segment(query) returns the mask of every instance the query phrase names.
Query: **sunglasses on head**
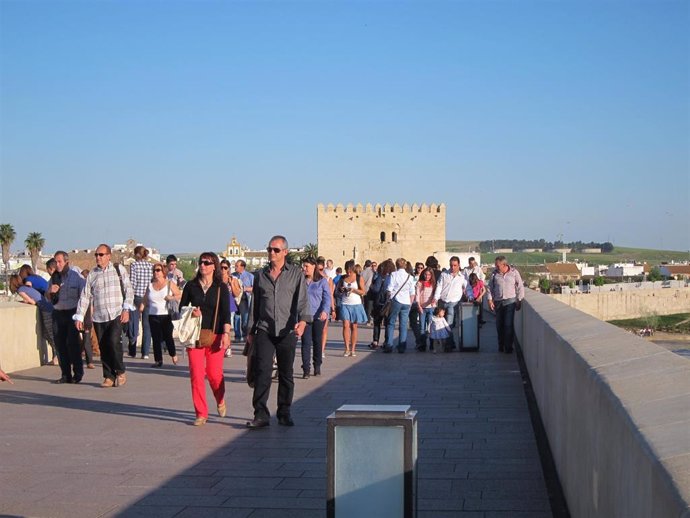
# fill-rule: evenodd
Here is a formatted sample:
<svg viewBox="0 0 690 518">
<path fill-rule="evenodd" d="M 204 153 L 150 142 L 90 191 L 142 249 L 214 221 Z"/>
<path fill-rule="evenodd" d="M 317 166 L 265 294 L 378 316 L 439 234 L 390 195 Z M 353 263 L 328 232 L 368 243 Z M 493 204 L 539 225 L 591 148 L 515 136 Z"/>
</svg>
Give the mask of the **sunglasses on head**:
<svg viewBox="0 0 690 518">
<path fill-rule="evenodd" d="M 102 257 L 108 255 L 107 253 L 103 253 L 98 252 L 94 253 L 94 256 L 97 257 Z"/>
<path fill-rule="evenodd" d="M 274 247 L 267 247 L 267 252 L 272 252 L 276 254 L 280 253 L 283 249 Z"/>
<path fill-rule="evenodd" d="M 207 260 L 202 260 L 201 262 L 200 260 L 200 265 L 209 266 L 213 265 L 214 263 L 213 261 Z"/>
</svg>

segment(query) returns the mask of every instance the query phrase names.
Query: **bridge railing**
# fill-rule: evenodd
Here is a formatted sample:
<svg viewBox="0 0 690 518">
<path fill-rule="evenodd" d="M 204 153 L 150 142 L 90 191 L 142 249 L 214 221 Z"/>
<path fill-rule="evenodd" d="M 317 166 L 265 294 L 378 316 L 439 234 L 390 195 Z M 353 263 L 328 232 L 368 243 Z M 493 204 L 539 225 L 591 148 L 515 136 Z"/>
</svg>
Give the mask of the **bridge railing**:
<svg viewBox="0 0 690 518">
<path fill-rule="evenodd" d="M 690 361 L 680 356 L 583 313 L 540 293 L 528 291 L 522 311 L 516 314 L 517 332 L 554 459 L 571 515 L 575 517 L 690 517 Z"/>
</svg>

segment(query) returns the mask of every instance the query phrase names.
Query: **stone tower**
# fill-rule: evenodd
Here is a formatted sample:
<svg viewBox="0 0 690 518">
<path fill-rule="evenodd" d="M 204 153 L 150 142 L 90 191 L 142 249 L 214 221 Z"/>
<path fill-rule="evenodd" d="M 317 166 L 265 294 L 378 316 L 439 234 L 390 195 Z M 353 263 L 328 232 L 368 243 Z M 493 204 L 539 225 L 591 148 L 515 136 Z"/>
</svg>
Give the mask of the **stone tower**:
<svg viewBox="0 0 690 518">
<path fill-rule="evenodd" d="M 400 256 L 412 262 L 423 261 L 434 252 L 445 251 L 446 241 L 446 204 L 396 205 L 384 204 L 368 205 L 327 205 L 319 204 L 317 210 L 318 254 L 328 259 L 333 259 L 336 266 L 342 266 L 346 260 L 353 259 L 362 265 L 367 258 L 379 262 L 390 257 L 394 260 Z"/>
</svg>

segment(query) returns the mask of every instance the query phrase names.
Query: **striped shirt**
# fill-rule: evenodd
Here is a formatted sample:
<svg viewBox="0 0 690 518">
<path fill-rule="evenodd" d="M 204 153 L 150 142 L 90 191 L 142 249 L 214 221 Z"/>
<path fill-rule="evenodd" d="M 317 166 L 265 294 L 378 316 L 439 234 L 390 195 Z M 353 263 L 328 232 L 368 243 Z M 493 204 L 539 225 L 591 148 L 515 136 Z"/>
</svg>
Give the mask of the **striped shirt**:
<svg viewBox="0 0 690 518">
<path fill-rule="evenodd" d="M 131 282 L 134 292 L 134 297 L 144 297 L 147 289 L 152 280 L 153 274 L 153 265 L 147 261 L 143 260 L 137 260 L 130 266 Z"/>
<path fill-rule="evenodd" d="M 83 322 L 85 313 L 93 301 L 93 313 L 92 318 L 94 322 L 109 322 L 120 316 L 123 309 L 134 311 L 133 300 L 134 295 L 129 277 L 125 268 L 121 266 L 119 267 L 125 292 L 125 300 L 123 301 L 121 286 L 117 271 L 112 263 L 108 263 L 106 268 L 102 269 L 98 266 L 90 271 L 84 288 L 80 296 L 74 320 Z"/>
</svg>

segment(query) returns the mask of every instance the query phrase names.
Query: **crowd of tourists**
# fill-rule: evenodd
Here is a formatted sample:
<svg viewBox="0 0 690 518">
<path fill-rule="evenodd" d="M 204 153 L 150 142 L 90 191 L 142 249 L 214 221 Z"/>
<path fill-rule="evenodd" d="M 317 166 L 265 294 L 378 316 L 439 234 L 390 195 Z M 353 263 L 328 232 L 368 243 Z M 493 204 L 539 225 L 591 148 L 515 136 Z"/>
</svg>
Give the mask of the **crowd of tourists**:
<svg viewBox="0 0 690 518">
<path fill-rule="evenodd" d="M 95 268 L 81 271 L 69 264 L 69 254 L 58 250 L 46 265 L 48 281 L 26 265 L 10 278 L 10 289 L 21 301 L 37 306 L 42 333 L 51 349 L 44 352 L 42 363 L 60 365 L 61 375 L 56 384 L 80 384 L 84 375 L 84 359 L 88 368 L 94 369 L 94 346 L 100 355 L 104 388 L 121 387 L 127 383 L 124 351 L 134 359 L 139 344 L 142 359 L 148 359 L 152 347 L 154 359 L 152 368 L 162 368 L 164 347 L 173 365 L 179 363 L 173 322 L 198 321 L 197 335 L 186 343 L 196 427 L 205 424 L 209 416 L 205 384 L 208 379 L 220 417 L 227 415 L 223 359 L 232 355 L 231 342 L 242 343 L 247 357 L 247 378 L 253 390 L 254 419 L 246 423 L 251 430 L 266 427 L 271 422 L 268 401 L 274 370 L 278 381 L 276 417 L 279 425 L 292 426 L 291 407 L 294 390 L 294 362 L 298 340 L 301 344 L 302 379 L 322 375 L 329 322 L 341 322 L 345 357 L 356 358 L 359 326 L 374 325 L 370 350 L 406 352 L 408 327 L 412 331 L 417 351 L 450 352 L 456 347 L 453 337 L 461 301 L 477 304 L 482 325 L 484 302 L 495 313 L 500 352 L 513 352 L 513 318 L 525 294 L 520 273 L 499 255 L 488 280 L 473 257 L 462 270 L 459 257 L 453 256 L 444 270 L 433 255 L 415 265 L 402 258 L 380 262 L 366 260 L 362 266 L 351 260 L 336 269 L 332 260 L 321 257 L 304 257 L 299 266 L 287 262 L 288 239 L 273 235 L 267 246 L 269 265 L 253 273 L 247 272 L 245 261 L 237 260 L 234 265 L 212 252 L 201 253 L 194 278 L 186 281 L 174 255 L 168 255 L 165 261 L 150 261 L 146 247 L 137 246 L 129 269 L 111 261 L 111 248 L 104 243 L 95 248 Z"/>
</svg>

